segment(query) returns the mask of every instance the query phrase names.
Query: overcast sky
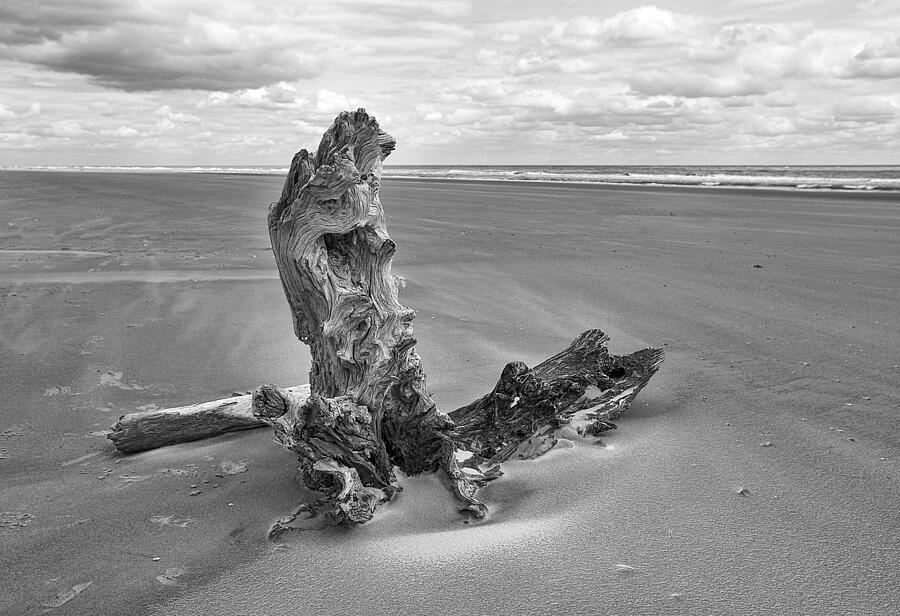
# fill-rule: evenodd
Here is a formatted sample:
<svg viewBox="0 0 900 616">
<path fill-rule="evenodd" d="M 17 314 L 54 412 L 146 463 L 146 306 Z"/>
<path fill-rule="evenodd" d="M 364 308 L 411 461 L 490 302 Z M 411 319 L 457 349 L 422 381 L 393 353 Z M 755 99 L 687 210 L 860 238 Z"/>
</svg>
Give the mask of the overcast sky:
<svg viewBox="0 0 900 616">
<path fill-rule="evenodd" d="M 900 0 L 658 0 L 654 5 L 622 0 L 252 0 L 1 0 L 0 5 L 0 166 L 41 164 L 286 165 L 299 147 L 313 148 L 338 111 L 364 106 L 399 142 L 389 162 L 397 164 L 835 164 L 900 163 Z"/>
</svg>

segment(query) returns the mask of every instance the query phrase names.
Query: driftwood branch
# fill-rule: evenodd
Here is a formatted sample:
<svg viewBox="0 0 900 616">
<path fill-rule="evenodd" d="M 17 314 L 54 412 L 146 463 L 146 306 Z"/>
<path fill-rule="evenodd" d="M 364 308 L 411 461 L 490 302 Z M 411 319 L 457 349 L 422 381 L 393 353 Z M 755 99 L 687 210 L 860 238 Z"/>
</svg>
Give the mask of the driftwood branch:
<svg viewBox="0 0 900 616">
<path fill-rule="evenodd" d="M 268 426 L 267 422 L 254 416 L 251 410 L 251 395 L 243 395 L 194 405 L 141 412 L 122 415 L 112 427 L 112 432 L 107 436 L 119 451 L 126 453 L 134 453 L 170 445 L 207 438 L 230 432 Z M 305 399 L 309 394 L 309 385 L 301 385 L 287 390 L 298 399 Z"/>
<path fill-rule="evenodd" d="M 557 432 L 563 425 L 574 423 L 580 434 L 593 435 L 616 427 L 612 420 L 620 416 L 657 370 L 664 357 L 661 349 L 645 349 L 624 357 L 611 356 L 605 347 L 608 337 L 600 329 L 584 331 L 565 349 L 530 370 L 523 362 L 509 362 L 492 392 L 450 414 L 457 427 L 459 442 L 480 459 L 492 464 L 504 461 L 515 455 L 520 458 L 536 457 L 553 447 L 557 441 Z"/>
</svg>

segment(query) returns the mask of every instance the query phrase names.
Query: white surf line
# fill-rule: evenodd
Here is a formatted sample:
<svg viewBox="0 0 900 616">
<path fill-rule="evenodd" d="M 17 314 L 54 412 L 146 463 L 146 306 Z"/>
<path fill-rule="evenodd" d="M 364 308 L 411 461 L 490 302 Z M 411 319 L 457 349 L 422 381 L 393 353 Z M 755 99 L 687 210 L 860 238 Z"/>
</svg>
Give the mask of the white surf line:
<svg viewBox="0 0 900 616">
<path fill-rule="evenodd" d="M 278 272 L 274 268 L 270 270 L 145 270 L 82 272 L 0 272 L 0 284 L 67 284 L 136 282 L 155 283 L 248 281 L 278 279 Z"/>
</svg>

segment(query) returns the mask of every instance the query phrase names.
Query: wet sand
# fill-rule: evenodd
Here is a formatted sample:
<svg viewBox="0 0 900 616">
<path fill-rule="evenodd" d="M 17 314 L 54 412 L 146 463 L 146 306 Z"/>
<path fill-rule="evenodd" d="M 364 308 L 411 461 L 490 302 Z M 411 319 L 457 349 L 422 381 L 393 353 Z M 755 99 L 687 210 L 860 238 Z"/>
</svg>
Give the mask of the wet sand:
<svg viewBox="0 0 900 616">
<path fill-rule="evenodd" d="M 267 246 L 265 206 L 279 194 L 281 179 L 273 177 L 2 173 L 0 179 L 0 462 L 1 613 L 349 613 L 353 608 L 376 613 L 756 613 L 885 614 L 899 601 L 900 537 L 897 388 L 900 371 L 900 200 L 897 196 L 739 190 L 386 180 L 382 195 L 397 253 L 393 269 L 410 280 L 400 299 L 418 311 L 415 325 L 430 389 L 446 411 L 489 391 L 507 360 L 537 364 L 591 326 L 608 331 L 614 353 L 665 344 L 667 361 L 601 448 L 577 443 L 534 462 L 506 464 L 507 476 L 482 492 L 493 513 L 486 522 L 467 526 L 435 478 L 409 478 L 406 491 L 372 523 L 351 531 L 330 529 L 295 533 L 276 546 L 263 539 L 269 524 L 308 496 L 294 481 L 292 459 L 262 430 L 125 457 L 117 455 L 101 433 L 123 412 L 216 399 L 269 381 L 289 386 L 306 381 L 308 350 L 292 338 L 290 318 Z M 60 608 L 40 608 L 68 588 L 93 583 Z M 229 475 L 220 464 L 246 461 L 247 471 Z"/>
</svg>

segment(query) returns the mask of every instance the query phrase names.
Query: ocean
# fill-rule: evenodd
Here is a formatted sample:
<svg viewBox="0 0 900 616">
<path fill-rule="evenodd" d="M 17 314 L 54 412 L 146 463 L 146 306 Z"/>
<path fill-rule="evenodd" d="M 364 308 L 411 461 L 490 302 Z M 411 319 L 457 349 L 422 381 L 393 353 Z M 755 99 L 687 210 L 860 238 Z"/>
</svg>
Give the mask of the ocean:
<svg viewBox="0 0 900 616">
<path fill-rule="evenodd" d="M 900 165 L 868 166 L 650 166 L 631 165 L 621 166 L 598 165 L 594 166 L 436 165 L 385 165 L 383 177 L 437 179 L 448 180 L 559 182 L 600 184 L 754 188 L 759 189 L 785 189 L 811 191 L 900 191 Z M 87 172 L 199 173 L 253 175 L 283 175 L 288 171 L 286 166 L 44 166 L 40 167 L 1 167 L 8 170 L 25 170 Z"/>
</svg>

